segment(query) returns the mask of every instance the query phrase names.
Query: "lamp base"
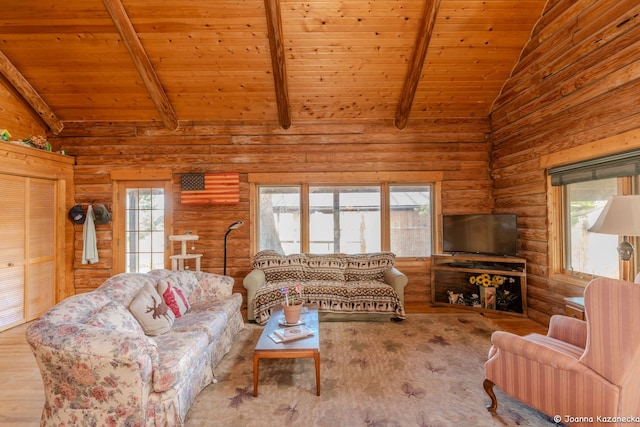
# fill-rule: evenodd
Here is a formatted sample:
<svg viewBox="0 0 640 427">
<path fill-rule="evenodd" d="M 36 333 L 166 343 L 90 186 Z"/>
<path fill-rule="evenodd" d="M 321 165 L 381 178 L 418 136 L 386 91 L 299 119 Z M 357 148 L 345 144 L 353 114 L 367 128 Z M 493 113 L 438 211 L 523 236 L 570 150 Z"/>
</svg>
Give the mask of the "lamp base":
<svg viewBox="0 0 640 427">
<path fill-rule="evenodd" d="M 624 261 L 629 261 L 633 255 L 634 249 L 632 244 L 628 242 L 625 237 L 625 239 L 617 246 L 617 249 L 620 259 Z"/>
</svg>

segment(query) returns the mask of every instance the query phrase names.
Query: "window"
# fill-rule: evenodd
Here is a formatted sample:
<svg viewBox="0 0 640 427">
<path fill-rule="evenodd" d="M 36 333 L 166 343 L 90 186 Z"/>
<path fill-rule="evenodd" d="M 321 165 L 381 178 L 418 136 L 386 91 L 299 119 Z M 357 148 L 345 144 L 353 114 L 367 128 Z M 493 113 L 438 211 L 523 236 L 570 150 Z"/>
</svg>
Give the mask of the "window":
<svg viewBox="0 0 640 427">
<path fill-rule="evenodd" d="M 616 248 L 621 240 L 621 236 L 594 233 L 588 231 L 598 218 L 610 196 L 621 194 L 638 194 L 638 179 L 640 175 L 640 152 L 634 151 L 590 160 L 574 164 L 552 168 L 548 171 L 554 191 L 551 198 L 554 202 L 550 209 L 560 207 L 560 212 L 552 212 L 553 222 L 551 229 L 551 241 L 557 242 L 553 248 L 552 261 L 554 273 L 566 274 L 587 281 L 594 276 L 600 276 L 633 280 L 634 273 L 637 269 L 637 256 L 632 260 L 630 265 L 623 265 L 619 259 Z M 633 246 L 637 246 L 636 238 L 631 238 Z"/>
<path fill-rule="evenodd" d="M 390 248 L 398 257 L 418 257 L 430 255 L 432 242 L 431 235 L 432 216 L 431 201 L 431 187 L 427 185 L 418 186 L 391 185 L 390 190 Z"/>
<path fill-rule="evenodd" d="M 309 247 L 311 253 L 357 253 L 376 252 L 381 250 L 380 191 L 379 187 L 369 186 L 350 186 L 346 187 L 309 187 Z"/>
<path fill-rule="evenodd" d="M 285 254 L 304 252 L 319 253 L 363 253 L 390 250 L 400 257 L 425 257 L 431 255 L 432 231 L 431 185 L 397 185 L 393 184 L 367 185 L 301 185 L 257 185 L 259 221 L 257 226 L 258 250 L 270 249 Z"/>
<path fill-rule="evenodd" d="M 282 187 L 260 187 L 258 205 L 259 218 L 258 235 L 258 245 L 261 250 L 270 249 L 282 254 L 298 253 L 302 250 L 300 238 L 301 234 L 300 221 L 301 210 L 300 203 L 300 186 L 284 186 Z"/>
<path fill-rule="evenodd" d="M 613 250 L 618 244 L 618 236 L 588 232 L 588 230 L 596 221 L 610 196 L 617 194 L 617 178 L 609 178 L 602 180 L 581 182 L 565 185 L 565 204 L 564 209 L 567 214 L 564 226 L 566 243 L 565 244 L 565 266 L 567 270 L 595 275 L 615 278 L 619 276 L 619 265 L 617 252 Z"/>
</svg>

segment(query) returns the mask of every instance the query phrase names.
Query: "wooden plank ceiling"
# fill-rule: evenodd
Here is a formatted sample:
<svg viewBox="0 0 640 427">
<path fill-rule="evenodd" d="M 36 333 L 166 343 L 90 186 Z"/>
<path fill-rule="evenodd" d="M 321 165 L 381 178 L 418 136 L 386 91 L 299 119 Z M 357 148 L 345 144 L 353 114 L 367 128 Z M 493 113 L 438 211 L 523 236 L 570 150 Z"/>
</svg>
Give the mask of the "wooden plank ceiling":
<svg viewBox="0 0 640 427">
<path fill-rule="evenodd" d="M 285 128 L 298 124 L 367 123 L 393 124 L 400 129 L 422 121 L 487 119 L 493 103 L 509 75 L 542 12 L 546 0 L 305 0 L 66 0 L 60 3 L 37 0 L 3 0 L 0 24 L 0 73 L 53 133 L 64 134 L 65 128 L 117 125 L 163 126 L 173 131 L 181 126 L 234 125 L 262 125 Z"/>
</svg>

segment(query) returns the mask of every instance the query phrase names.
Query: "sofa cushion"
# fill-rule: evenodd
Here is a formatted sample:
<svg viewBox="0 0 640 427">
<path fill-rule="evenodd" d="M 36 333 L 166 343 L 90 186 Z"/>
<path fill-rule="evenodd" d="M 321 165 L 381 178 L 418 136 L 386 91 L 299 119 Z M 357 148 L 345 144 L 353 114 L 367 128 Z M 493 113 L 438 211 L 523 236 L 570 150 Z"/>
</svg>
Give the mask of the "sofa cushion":
<svg viewBox="0 0 640 427">
<path fill-rule="evenodd" d="M 106 279 L 97 289 L 97 292 L 106 294 L 111 300 L 119 302 L 127 308 L 138 293 L 142 287 L 148 284 L 155 286 L 156 282 L 155 278 L 147 274 L 141 273 L 122 273 Z"/>
<path fill-rule="evenodd" d="M 189 313 L 195 313 L 205 311 L 211 311 L 224 312 L 226 316 L 227 320 L 231 319 L 237 312 L 241 310 L 243 299 L 241 295 L 236 293 L 229 296 L 213 300 L 206 300 L 195 302 L 191 307 Z"/>
<path fill-rule="evenodd" d="M 384 272 L 394 266 L 395 255 L 391 252 L 379 252 L 375 253 L 350 255 L 347 256 L 347 265 L 345 273 L 345 280 L 350 281 L 375 280 L 384 280 Z"/>
<path fill-rule="evenodd" d="M 210 360 L 210 354 L 208 350 L 209 342 L 205 333 L 194 331 L 185 331 L 177 333 L 177 331 L 172 331 L 161 336 L 157 336 L 153 338 L 157 345 L 159 350 L 159 363 L 153 373 L 153 389 L 157 392 L 163 392 L 169 390 L 179 381 L 183 378 L 189 375 L 191 367 L 200 364 L 202 359 Z"/>
<path fill-rule="evenodd" d="M 306 254 L 305 280 L 318 280 L 341 281 L 345 281 L 345 273 L 347 265 L 346 256 L 342 254 L 328 254 L 324 255 L 310 254 Z M 291 277 L 286 277 L 286 279 L 291 279 Z"/>
<path fill-rule="evenodd" d="M 98 327 L 121 332 L 130 332 L 139 335 L 144 335 L 144 331 L 139 323 L 127 308 L 116 302 L 112 301 L 107 304 L 98 310 L 87 320 L 87 324 Z"/>
<path fill-rule="evenodd" d="M 271 250 L 265 250 L 259 252 L 254 256 L 253 267 L 264 271 L 266 280 L 271 281 L 290 279 L 305 279 L 305 270 L 306 258 L 304 254 L 283 255 Z"/>
<path fill-rule="evenodd" d="M 170 280 L 172 284 L 176 285 L 180 288 L 187 299 L 191 300 L 193 294 L 197 292 L 201 294 L 201 287 L 199 283 L 201 277 L 197 276 L 201 272 L 196 272 L 189 270 L 174 271 L 166 269 L 157 269 L 149 272 L 148 274 L 159 280 L 164 279 Z M 209 275 L 209 273 L 202 273 L 203 277 Z"/>
<path fill-rule="evenodd" d="M 172 333 L 196 331 L 206 334 L 210 343 L 218 340 L 224 331 L 227 325 L 227 316 L 224 311 L 197 311 L 193 310 L 175 321 L 172 329 Z M 215 303 L 208 307 L 211 308 L 216 307 Z"/>
<path fill-rule="evenodd" d="M 189 310 L 190 304 L 182 289 L 177 285 L 174 276 L 170 275 L 165 279 L 161 279 L 158 281 L 157 288 L 159 294 L 161 295 L 164 302 L 171 310 L 176 318 L 179 318 Z"/>
<path fill-rule="evenodd" d="M 173 324 L 175 317 L 172 311 L 165 303 L 153 285 L 146 283 L 134 298 L 129 307 L 129 310 L 140 324 L 145 334 L 153 336 L 162 334 L 170 330 Z"/>
<path fill-rule="evenodd" d="M 232 277 L 223 275 L 203 272 L 194 272 L 195 277 L 197 278 L 199 283 L 198 290 L 190 297 L 190 301 L 192 304 L 199 301 L 207 301 L 213 299 L 222 299 L 232 295 L 235 281 Z"/>
</svg>

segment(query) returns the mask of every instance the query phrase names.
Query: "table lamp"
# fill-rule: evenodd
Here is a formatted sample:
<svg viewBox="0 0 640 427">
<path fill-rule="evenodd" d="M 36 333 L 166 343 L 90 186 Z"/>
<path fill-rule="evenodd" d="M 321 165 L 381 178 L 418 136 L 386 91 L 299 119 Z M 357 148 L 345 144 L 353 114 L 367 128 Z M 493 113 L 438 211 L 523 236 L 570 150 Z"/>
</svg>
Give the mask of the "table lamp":
<svg viewBox="0 0 640 427">
<path fill-rule="evenodd" d="M 618 245 L 617 249 L 621 260 L 628 261 L 633 256 L 634 246 L 626 240 L 630 236 L 640 236 L 640 195 L 617 195 L 609 198 L 605 207 L 596 221 L 587 231 L 596 233 L 618 235 L 623 237 L 623 241 Z"/>
</svg>

